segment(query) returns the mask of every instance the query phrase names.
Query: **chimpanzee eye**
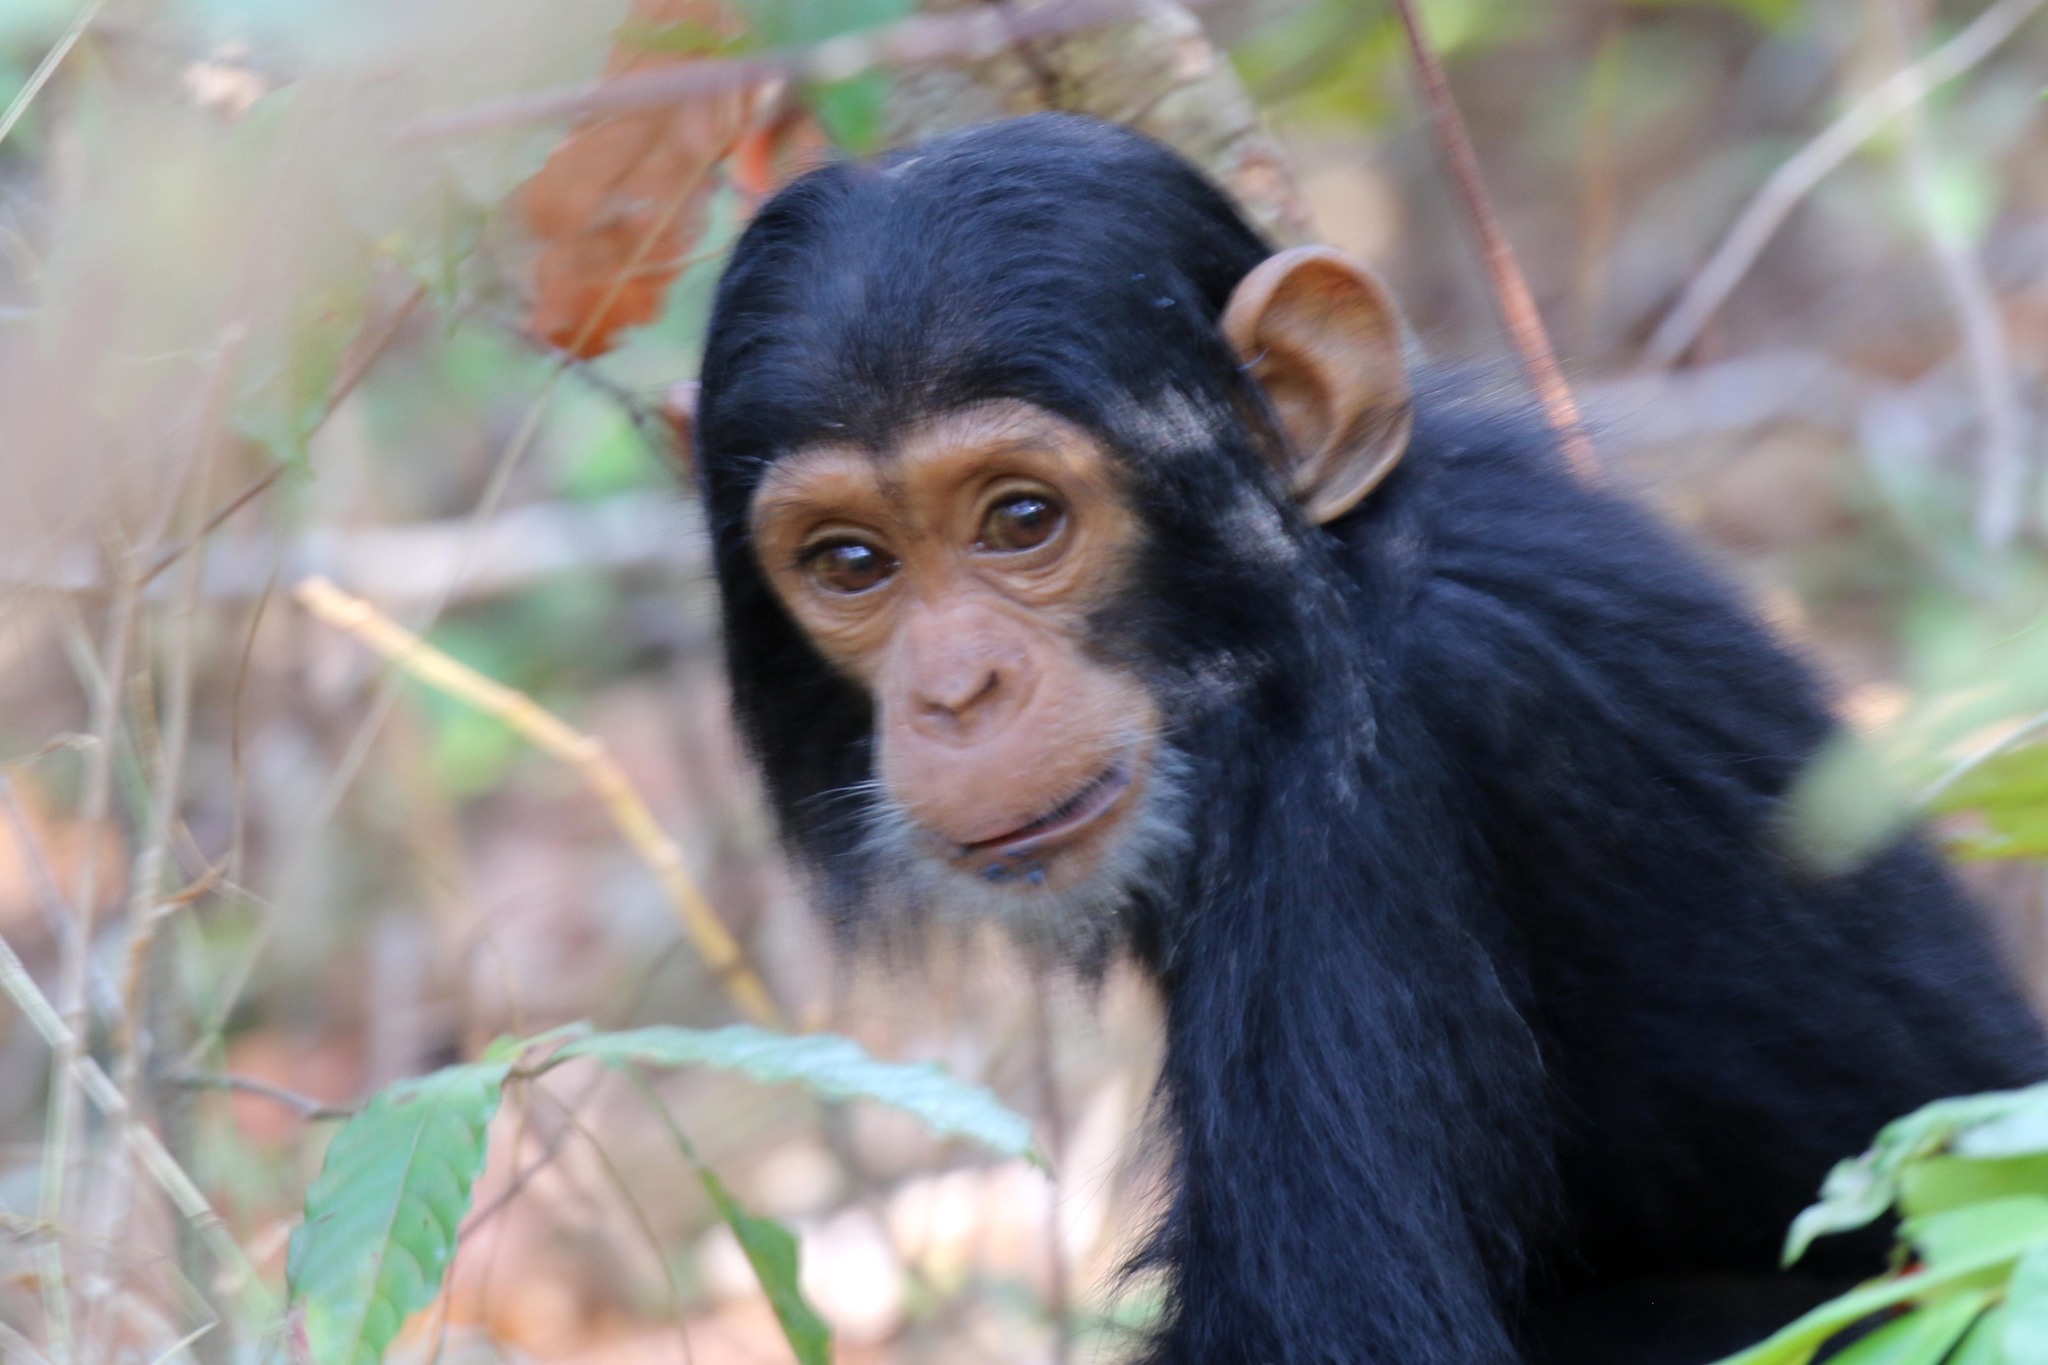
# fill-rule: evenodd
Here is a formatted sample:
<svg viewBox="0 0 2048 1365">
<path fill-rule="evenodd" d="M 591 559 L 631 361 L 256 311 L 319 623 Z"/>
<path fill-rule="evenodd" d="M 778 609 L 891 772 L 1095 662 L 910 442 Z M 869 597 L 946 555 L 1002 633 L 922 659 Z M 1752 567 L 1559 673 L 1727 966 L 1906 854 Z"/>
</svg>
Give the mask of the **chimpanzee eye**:
<svg viewBox="0 0 2048 1365">
<path fill-rule="evenodd" d="M 819 545 L 806 552 L 803 561 L 805 568 L 819 585 L 829 592 L 848 595 L 866 592 L 887 580 L 896 570 L 898 562 L 875 546 L 857 540 L 836 540 Z"/>
<path fill-rule="evenodd" d="M 1061 527 L 1065 513 L 1058 503 L 1043 495 L 1025 493 L 1008 497 L 991 507 L 984 518 L 976 548 L 998 552 L 1020 552 L 1044 544 Z"/>
</svg>

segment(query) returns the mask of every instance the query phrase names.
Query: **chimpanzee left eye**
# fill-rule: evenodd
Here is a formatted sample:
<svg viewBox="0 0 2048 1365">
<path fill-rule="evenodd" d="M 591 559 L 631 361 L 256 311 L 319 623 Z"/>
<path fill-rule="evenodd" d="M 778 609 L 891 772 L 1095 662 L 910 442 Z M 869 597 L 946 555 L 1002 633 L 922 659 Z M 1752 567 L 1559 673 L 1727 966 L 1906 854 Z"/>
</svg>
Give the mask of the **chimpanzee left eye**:
<svg viewBox="0 0 2048 1365">
<path fill-rule="evenodd" d="M 1043 495 L 1026 493 L 1009 497 L 991 507 L 986 514 L 981 528 L 977 548 L 998 552 L 1019 552 L 1045 544 L 1060 527 L 1064 518 L 1064 510 L 1058 503 Z"/>
</svg>

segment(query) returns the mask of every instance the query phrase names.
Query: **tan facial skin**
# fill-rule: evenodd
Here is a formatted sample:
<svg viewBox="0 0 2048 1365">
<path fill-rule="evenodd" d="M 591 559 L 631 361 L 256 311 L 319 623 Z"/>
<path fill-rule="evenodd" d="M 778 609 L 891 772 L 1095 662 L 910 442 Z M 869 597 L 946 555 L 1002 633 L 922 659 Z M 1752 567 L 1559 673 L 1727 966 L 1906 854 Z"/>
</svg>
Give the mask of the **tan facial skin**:
<svg viewBox="0 0 2048 1365">
<path fill-rule="evenodd" d="M 1125 579 L 1143 527 L 1116 480 L 1110 454 L 1087 432 L 1040 408 L 1004 400 L 931 417 L 879 455 L 851 445 L 818 444 L 777 459 L 755 494 L 751 514 L 754 550 L 779 598 L 826 659 L 868 689 L 876 704 L 877 777 L 894 807 L 928 837 L 929 854 L 1001 882 L 1013 868 L 1052 890 L 1084 884 L 1139 808 L 1158 753 L 1159 708 L 1138 678 L 1095 659 L 1087 646 L 1090 620 Z M 1273 257 L 1243 281 L 1220 327 L 1269 396 L 1285 447 L 1274 455 L 1304 515 L 1324 522 L 1352 508 L 1396 463 L 1408 437 L 1408 407 L 1398 316 L 1369 272 L 1326 248 L 1302 248 Z"/>
<path fill-rule="evenodd" d="M 984 861 L 1067 852 L 1069 866 L 1108 837 L 1142 791 L 1156 736 L 1156 709 L 1137 679 L 1092 660 L 1082 649 L 1089 616 L 1123 577 L 1139 531 L 1115 485 L 1106 454 L 1090 436 L 1047 412 L 1005 401 L 937 417 L 915 429 L 882 459 L 848 446 L 817 446 L 777 462 L 754 497 L 753 534 L 758 556 L 782 601 L 829 661 L 869 688 L 877 707 L 878 775 L 894 801 L 953 856 Z M 1089 799 L 1055 830 L 1035 827 L 1078 795 Z"/>
</svg>

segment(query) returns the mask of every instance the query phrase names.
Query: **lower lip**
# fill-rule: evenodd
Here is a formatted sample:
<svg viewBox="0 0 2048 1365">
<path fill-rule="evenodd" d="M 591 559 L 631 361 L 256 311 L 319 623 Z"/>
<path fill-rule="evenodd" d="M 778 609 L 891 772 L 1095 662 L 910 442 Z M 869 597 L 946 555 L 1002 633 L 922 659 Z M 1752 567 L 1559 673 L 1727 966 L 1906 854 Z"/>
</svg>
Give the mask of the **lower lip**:
<svg viewBox="0 0 2048 1365">
<path fill-rule="evenodd" d="M 1099 821 L 1119 804 L 1131 786 L 1131 763 L 1124 758 L 1090 784 L 1091 790 L 1083 805 L 1050 826 L 967 846 L 963 851 L 964 857 L 992 857 L 991 874 L 1010 862 L 1028 858 L 1069 840 Z"/>
</svg>

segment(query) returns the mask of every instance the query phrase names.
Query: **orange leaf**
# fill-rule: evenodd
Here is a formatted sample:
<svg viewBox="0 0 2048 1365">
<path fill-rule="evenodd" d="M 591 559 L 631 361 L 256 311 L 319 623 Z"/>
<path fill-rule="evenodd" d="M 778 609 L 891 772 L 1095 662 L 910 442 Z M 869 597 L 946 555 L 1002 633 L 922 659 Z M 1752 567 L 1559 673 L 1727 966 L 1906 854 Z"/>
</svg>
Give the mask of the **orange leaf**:
<svg viewBox="0 0 2048 1365">
<path fill-rule="evenodd" d="M 657 318 L 668 289 L 680 272 L 699 229 L 713 170 L 751 126 L 761 86 L 705 93 L 678 105 L 586 120 L 575 127 L 521 191 L 520 203 L 529 230 L 538 244 L 528 329 L 555 346 L 587 360 L 612 349 L 621 331 Z M 659 50 L 664 34 L 714 44 L 737 36 L 741 26 L 719 0 L 636 0 L 604 66 L 607 77 L 700 60 L 703 52 Z"/>
<path fill-rule="evenodd" d="M 746 132 L 732 151 L 728 173 L 735 186 L 751 200 L 762 200 L 792 177 L 822 160 L 831 143 L 807 110 L 790 102 Z"/>
</svg>

